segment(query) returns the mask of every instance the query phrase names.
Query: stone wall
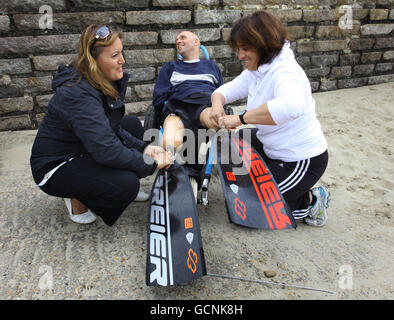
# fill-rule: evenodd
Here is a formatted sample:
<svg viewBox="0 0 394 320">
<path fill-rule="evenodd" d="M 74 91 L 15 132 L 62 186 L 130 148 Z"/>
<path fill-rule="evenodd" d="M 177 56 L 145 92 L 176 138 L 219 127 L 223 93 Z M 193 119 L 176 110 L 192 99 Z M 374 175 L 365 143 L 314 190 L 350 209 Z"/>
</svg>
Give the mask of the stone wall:
<svg viewBox="0 0 394 320">
<path fill-rule="evenodd" d="M 126 104 L 128 114 L 142 115 L 151 101 L 154 83 L 161 66 L 168 61 L 176 58 L 174 42 L 177 34 L 182 28 L 195 31 L 209 51 L 211 58 L 217 61 L 227 82 L 240 73 L 242 68 L 235 55 L 226 45 L 225 41 L 235 19 L 259 9 L 266 9 L 278 15 L 287 26 L 292 39 L 292 47 L 300 64 L 309 78 L 314 92 L 341 89 L 394 81 L 394 0 L 388 0 L 176 0 L 2 0 L 0 6 L 0 131 L 37 128 L 43 116 L 49 100 L 53 93 L 51 86 L 52 77 L 60 63 L 68 63 L 73 59 L 80 34 L 85 27 L 91 23 L 105 24 L 110 23 L 120 26 L 124 31 L 124 54 L 127 62 L 125 69 L 131 74 Z"/>
</svg>

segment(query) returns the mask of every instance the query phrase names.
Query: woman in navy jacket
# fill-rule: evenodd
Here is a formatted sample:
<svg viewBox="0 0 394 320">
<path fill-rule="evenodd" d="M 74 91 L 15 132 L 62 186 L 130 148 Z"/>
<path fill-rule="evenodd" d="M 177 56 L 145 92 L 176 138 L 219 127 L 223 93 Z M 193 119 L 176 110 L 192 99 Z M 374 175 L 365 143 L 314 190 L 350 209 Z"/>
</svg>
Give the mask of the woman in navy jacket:
<svg viewBox="0 0 394 320">
<path fill-rule="evenodd" d="M 30 161 L 33 177 L 38 186 L 47 194 L 64 198 L 72 221 L 79 223 L 90 223 L 96 220 L 96 215 L 100 216 L 107 225 L 113 225 L 128 205 L 136 198 L 139 191 L 139 179 L 150 175 L 158 168 L 168 167 L 173 161 L 172 156 L 160 147 L 149 146 L 142 140 L 143 129 L 139 119 L 133 116 L 124 116 L 125 111 L 124 102 L 129 75 L 123 72 L 122 66 L 125 62 L 122 53 L 121 32 L 105 26 L 89 25 L 82 34 L 79 43 L 78 59 L 70 66 L 61 65 L 53 80 L 52 87 L 56 92 L 50 102 L 34 142 Z"/>
</svg>

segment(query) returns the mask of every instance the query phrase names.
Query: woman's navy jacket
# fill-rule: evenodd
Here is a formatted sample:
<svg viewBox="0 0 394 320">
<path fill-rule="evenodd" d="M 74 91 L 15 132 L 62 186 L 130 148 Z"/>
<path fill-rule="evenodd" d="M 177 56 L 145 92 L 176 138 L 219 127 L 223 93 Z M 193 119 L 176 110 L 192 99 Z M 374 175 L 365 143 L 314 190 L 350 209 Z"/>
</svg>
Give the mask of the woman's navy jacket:
<svg viewBox="0 0 394 320">
<path fill-rule="evenodd" d="M 120 124 L 125 112 L 124 99 L 126 92 L 129 74 L 125 73 L 122 79 L 114 82 L 120 94 L 117 100 L 105 95 L 102 91 L 95 89 L 84 77 L 76 86 L 75 84 L 81 75 L 73 68 L 65 65 L 60 65 L 52 83 L 52 89 L 56 91 L 49 103 L 45 116 L 40 126 L 32 148 L 32 152 L 30 160 L 33 177 L 37 184 L 41 181 L 46 173 L 61 163 L 73 157 L 84 156 L 91 156 L 96 162 L 105 166 L 129 170 L 135 172 L 137 176 L 141 178 L 153 173 L 157 165 L 152 161 L 143 161 L 147 158 L 142 153 L 147 144 L 123 129 Z"/>
</svg>

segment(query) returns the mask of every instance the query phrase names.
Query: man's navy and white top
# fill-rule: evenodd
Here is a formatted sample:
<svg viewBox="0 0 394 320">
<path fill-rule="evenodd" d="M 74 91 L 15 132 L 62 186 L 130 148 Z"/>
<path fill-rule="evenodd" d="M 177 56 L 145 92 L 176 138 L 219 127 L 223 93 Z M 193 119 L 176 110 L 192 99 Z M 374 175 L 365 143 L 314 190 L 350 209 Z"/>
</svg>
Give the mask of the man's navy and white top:
<svg viewBox="0 0 394 320">
<path fill-rule="evenodd" d="M 290 162 L 311 158 L 321 154 L 327 149 L 327 143 L 315 112 L 315 102 L 313 98 L 309 81 L 303 70 L 298 64 L 288 42 L 286 42 L 279 55 L 274 58 L 271 63 L 261 65 L 256 71 L 245 70 L 236 78 L 220 87 L 216 92 L 220 92 L 225 98 L 225 104 L 247 97 L 247 111 L 267 103 L 270 114 L 277 125 L 255 125 L 258 129 L 257 138 L 262 142 L 265 152 L 269 158 Z"/>
<path fill-rule="evenodd" d="M 212 92 L 223 84 L 223 78 L 220 70 L 215 62 L 211 60 L 203 60 L 183 61 L 179 60 L 166 63 L 161 69 L 156 82 L 153 95 L 153 104 L 155 108 L 162 108 L 165 101 L 171 102 L 171 100 L 175 100 L 184 101 L 195 94 L 206 93 L 212 94 Z"/>
</svg>

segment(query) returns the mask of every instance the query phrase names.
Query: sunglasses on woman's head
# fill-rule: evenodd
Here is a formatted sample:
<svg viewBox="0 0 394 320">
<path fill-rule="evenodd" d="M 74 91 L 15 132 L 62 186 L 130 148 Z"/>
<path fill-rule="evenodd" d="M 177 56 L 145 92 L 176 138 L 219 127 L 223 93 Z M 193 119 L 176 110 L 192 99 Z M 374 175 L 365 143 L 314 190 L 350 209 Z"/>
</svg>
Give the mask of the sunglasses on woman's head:
<svg viewBox="0 0 394 320">
<path fill-rule="evenodd" d="M 109 36 L 110 32 L 109 28 L 106 26 L 101 26 L 96 32 L 96 34 L 95 39 L 94 39 L 90 48 L 92 49 L 93 48 L 95 43 L 96 43 L 97 39 L 103 40 Z"/>
<path fill-rule="evenodd" d="M 101 38 L 99 39 L 104 39 L 109 35 L 110 31 L 108 27 L 107 26 L 103 26 L 101 27 L 96 31 L 96 35 L 95 38 L 97 39 Z"/>
</svg>

